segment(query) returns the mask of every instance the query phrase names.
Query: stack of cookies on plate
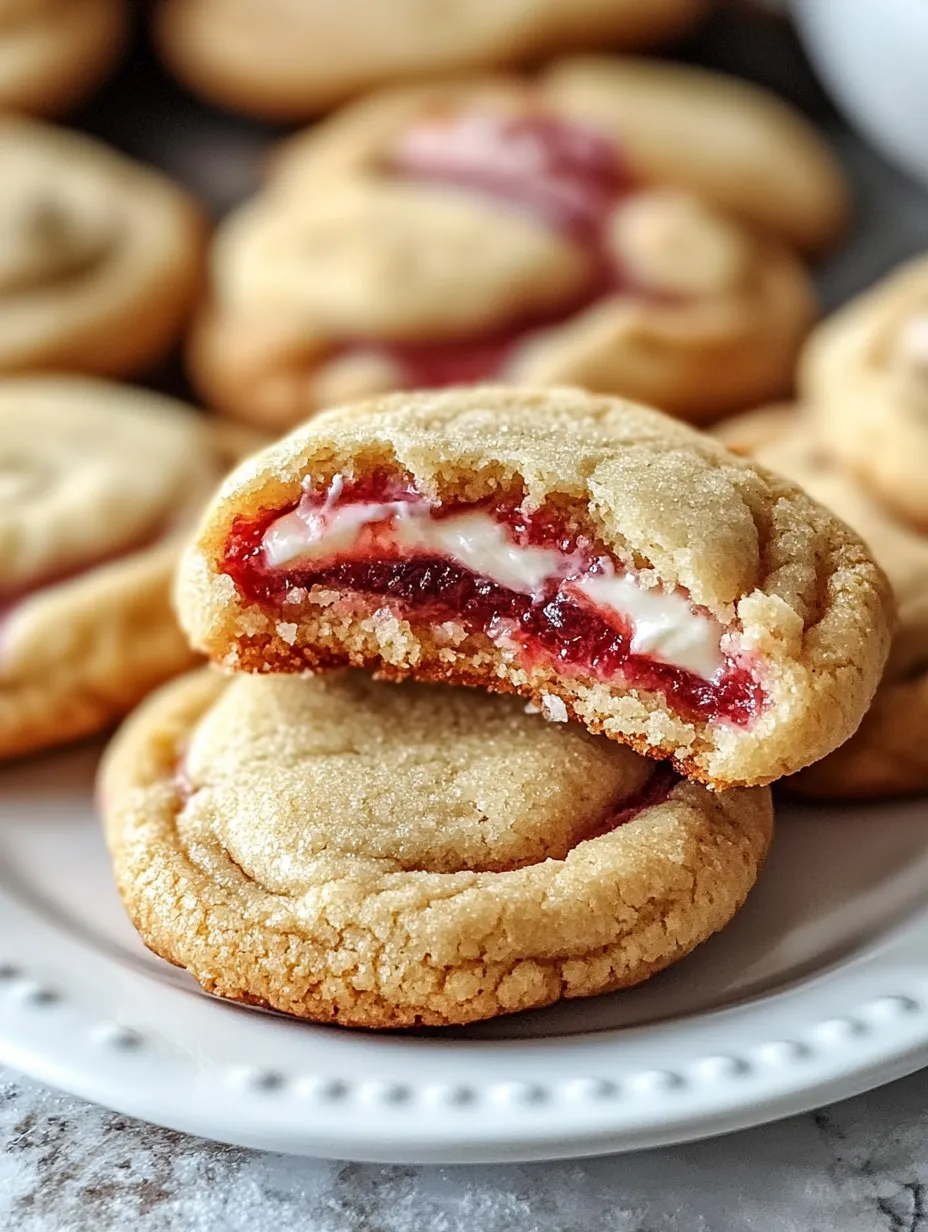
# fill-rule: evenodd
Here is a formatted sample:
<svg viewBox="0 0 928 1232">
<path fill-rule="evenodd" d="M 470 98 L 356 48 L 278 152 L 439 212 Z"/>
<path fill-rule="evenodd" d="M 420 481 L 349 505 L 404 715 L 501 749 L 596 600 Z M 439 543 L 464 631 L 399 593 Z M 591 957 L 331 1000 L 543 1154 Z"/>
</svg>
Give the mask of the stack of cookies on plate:
<svg viewBox="0 0 928 1232">
<path fill-rule="evenodd" d="M 928 508 L 921 481 L 928 360 L 923 266 L 809 336 L 818 311 L 807 263 L 839 239 L 849 211 L 842 174 L 816 133 L 786 105 L 747 83 L 667 62 L 573 52 L 602 45 L 632 51 L 689 26 L 705 0 L 529 0 L 446 6 L 440 28 L 415 3 L 163 0 L 152 9 L 156 45 L 174 72 L 208 97 L 251 114 L 298 120 L 340 108 L 275 151 L 264 188 L 209 231 L 203 211 L 164 174 L 45 119 L 81 98 L 112 66 L 126 38 L 128 6 L 120 0 L 14 0 L 0 25 L 0 758 L 98 733 L 205 656 L 218 665 L 168 683 L 130 719 L 105 759 L 100 796 L 120 892 L 145 943 L 219 995 L 317 1020 L 376 1027 L 455 1024 L 636 984 L 675 961 L 732 919 L 755 881 L 772 836 L 771 782 L 810 791 L 924 789 L 928 763 L 911 721 L 923 713 Z M 164 381 L 163 363 L 179 350 L 209 414 L 115 379 Z M 729 450 L 692 428 L 788 395 L 801 351 L 803 409 L 729 421 Z M 749 454 L 796 479 L 859 529 L 890 574 L 903 614 L 890 651 L 890 586 L 854 531 Z M 223 472 L 276 434 L 296 429 L 236 469 L 215 494 Z M 501 71 L 561 55 L 527 75 Z"/>
<path fill-rule="evenodd" d="M 685 955 L 737 912 L 761 868 L 773 828 L 769 783 L 827 754 L 853 732 L 876 689 L 889 644 L 889 585 L 857 536 L 792 484 L 668 417 L 622 400 L 567 389 L 481 388 L 387 396 L 326 412 L 243 464 L 220 488 L 180 569 L 177 604 L 191 642 L 230 673 L 198 673 L 166 688 L 130 720 L 108 755 L 102 779 L 103 806 L 120 892 L 145 943 L 219 995 L 315 1019 L 371 1027 L 455 1024 L 636 984 Z"/>
</svg>

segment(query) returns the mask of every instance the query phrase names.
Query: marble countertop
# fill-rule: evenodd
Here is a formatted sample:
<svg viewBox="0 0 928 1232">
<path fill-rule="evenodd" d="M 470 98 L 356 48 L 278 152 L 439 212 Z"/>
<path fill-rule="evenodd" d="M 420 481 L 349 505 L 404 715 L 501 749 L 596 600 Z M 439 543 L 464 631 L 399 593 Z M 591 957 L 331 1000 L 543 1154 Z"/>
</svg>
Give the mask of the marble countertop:
<svg viewBox="0 0 928 1232">
<path fill-rule="evenodd" d="M 215 1144 L 129 1120 L 0 1071 L 0 1227 L 7 1232 L 273 1232 L 663 1232 L 926 1232 L 928 1223 L 928 1069 L 882 1089 L 811 1114 L 714 1140 L 634 1154 L 560 1163 L 466 1167 L 419 1167 L 346 1164 L 259 1153 Z"/>
</svg>

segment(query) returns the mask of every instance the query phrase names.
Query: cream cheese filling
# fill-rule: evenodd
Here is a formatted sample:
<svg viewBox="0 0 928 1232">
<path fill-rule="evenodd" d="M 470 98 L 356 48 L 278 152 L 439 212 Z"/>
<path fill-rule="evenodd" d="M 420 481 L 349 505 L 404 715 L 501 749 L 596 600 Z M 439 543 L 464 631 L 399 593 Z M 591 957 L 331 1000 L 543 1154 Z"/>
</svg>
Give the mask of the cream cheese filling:
<svg viewBox="0 0 928 1232">
<path fill-rule="evenodd" d="M 426 555 L 444 558 L 507 589 L 540 599 L 553 583 L 567 594 L 574 593 L 606 617 L 618 617 L 631 632 L 631 651 L 711 680 L 724 666 L 721 644 L 725 629 L 711 615 L 694 610 L 684 592 L 643 586 L 634 574 L 620 571 L 608 560 L 597 561 L 595 573 L 583 555 L 539 546 L 517 544 L 507 526 L 480 508 L 435 518 L 427 501 L 355 502 L 337 503 L 342 485 L 337 477 L 324 506 L 300 507 L 272 522 L 262 541 L 265 563 L 274 570 L 351 555 L 367 526 L 386 523 L 387 544 L 409 555 Z"/>
</svg>

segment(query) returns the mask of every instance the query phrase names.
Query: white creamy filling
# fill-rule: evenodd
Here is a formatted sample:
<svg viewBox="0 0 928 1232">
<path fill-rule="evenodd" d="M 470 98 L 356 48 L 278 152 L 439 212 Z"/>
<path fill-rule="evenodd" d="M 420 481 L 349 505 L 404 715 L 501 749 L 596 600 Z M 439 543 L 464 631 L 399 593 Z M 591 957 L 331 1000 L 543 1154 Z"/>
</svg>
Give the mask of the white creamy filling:
<svg viewBox="0 0 928 1232">
<path fill-rule="evenodd" d="M 599 612 L 617 615 L 632 632 L 630 651 L 711 679 L 724 665 L 720 647 L 724 628 L 711 616 L 694 611 L 683 593 L 642 587 L 632 573 L 619 574 L 607 563 L 602 573 L 587 573 L 582 556 L 532 545 L 517 545 L 507 527 L 479 509 L 434 519 L 428 502 L 357 502 L 335 505 L 342 484 L 335 483 L 326 505 L 294 510 L 273 522 L 262 539 L 266 563 L 274 569 L 350 554 L 366 526 L 391 520 L 390 542 L 410 555 L 423 554 L 447 559 L 507 589 L 539 599 L 551 583 L 564 584 L 567 590 L 579 593 Z"/>
</svg>

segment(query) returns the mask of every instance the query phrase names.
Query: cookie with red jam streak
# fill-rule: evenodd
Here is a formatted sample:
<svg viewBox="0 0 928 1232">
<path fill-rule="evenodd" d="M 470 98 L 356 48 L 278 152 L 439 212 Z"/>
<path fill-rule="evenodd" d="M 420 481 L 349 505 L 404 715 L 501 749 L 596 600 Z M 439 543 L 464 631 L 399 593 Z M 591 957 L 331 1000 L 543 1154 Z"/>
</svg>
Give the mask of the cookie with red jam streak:
<svg viewBox="0 0 928 1232">
<path fill-rule="evenodd" d="M 0 759 L 36 751 L 94 733 L 122 716 L 152 689 L 197 662 L 179 629 L 171 607 L 171 582 L 185 536 L 224 472 L 256 442 L 230 438 L 225 423 L 214 440 L 209 420 L 170 398 L 100 380 L 73 377 L 23 377 L 0 382 Z"/>
<path fill-rule="evenodd" d="M 387 396 L 323 414 L 241 467 L 220 489 L 181 565 L 177 589 L 181 620 L 195 646 L 232 671 L 297 672 L 353 664 L 396 678 L 437 679 L 523 695 L 555 717 L 571 717 L 717 788 L 770 782 L 824 756 L 854 732 L 875 690 L 887 654 L 892 605 L 887 581 L 857 536 L 797 487 L 664 415 L 624 401 L 567 390 L 479 389 Z"/>
<path fill-rule="evenodd" d="M 456 1025 L 632 986 L 682 958 L 732 918 L 751 889 L 769 846 L 773 819 L 769 788 L 740 789 L 716 794 L 574 724 L 547 723 L 517 700 L 439 685 L 379 683 L 358 672 L 316 678 L 239 676 L 231 682 L 205 670 L 168 685 L 131 717 L 108 749 L 99 782 L 105 828 L 118 886 L 129 915 L 149 949 L 188 971 L 212 994 L 318 1021 L 370 1028 Z"/>
<path fill-rule="evenodd" d="M 928 538 L 899 519 L 869 492 L 816 434 L 814 423 L 804 407 L 778 407 L 759 410 L 727 421 L 718 432 L 728 446 L 752 457 L 796 482 L 861 535 L 885 571 L 894 592 L 898 614 L 888 663 L 872 704 L 855 734 L 830 755 L 791 778 L 786 786 L 800 794 L 829 798 L 892 797 L 928 791 L 928 750 L 924 737 L 928 716 Z"/>
<path fill-rule="evenodd" d="M 797 252 L 818 250 L 838 233 L 847 207 L 841 174 L 816 135 L 787 106 L 740 82 L 675 66 L 604 60 L 563 61 L 536 80 L 486 79 L 392 91 L 363 100 L 282 146 L 265 189 L 221 224 L 212 249 L 210 285 L 188 344 L 190 375 L 209 403 L 240 417 L 285 428 L 328 405 L 389 390 L 487 382 L 571 384 L 650 402 L 684 419 L 701 422 L 789 391 L 798 349 L 818 313 L 811 282 Z M 723 127 L 729 140 L 707 139 Z"/>
<path fill-rule="evenodd" d="M 292 120 L 306 118 L 371 89 L 401 81 L 441 78 L 451 74 L 524 63 L 574 48 L 610 46 L 627 49 L 649 46 L 682 33 L 708 10 L 707 0 L 507 0 L 445 0 L 439 11 L 420 0 L 343 0 L 338 5 L 326 0 L 163 0 L 155 8 L 154 35 L 167 64 L 194 91 L 217 103 L 261 117 Z"/>
</svg>

